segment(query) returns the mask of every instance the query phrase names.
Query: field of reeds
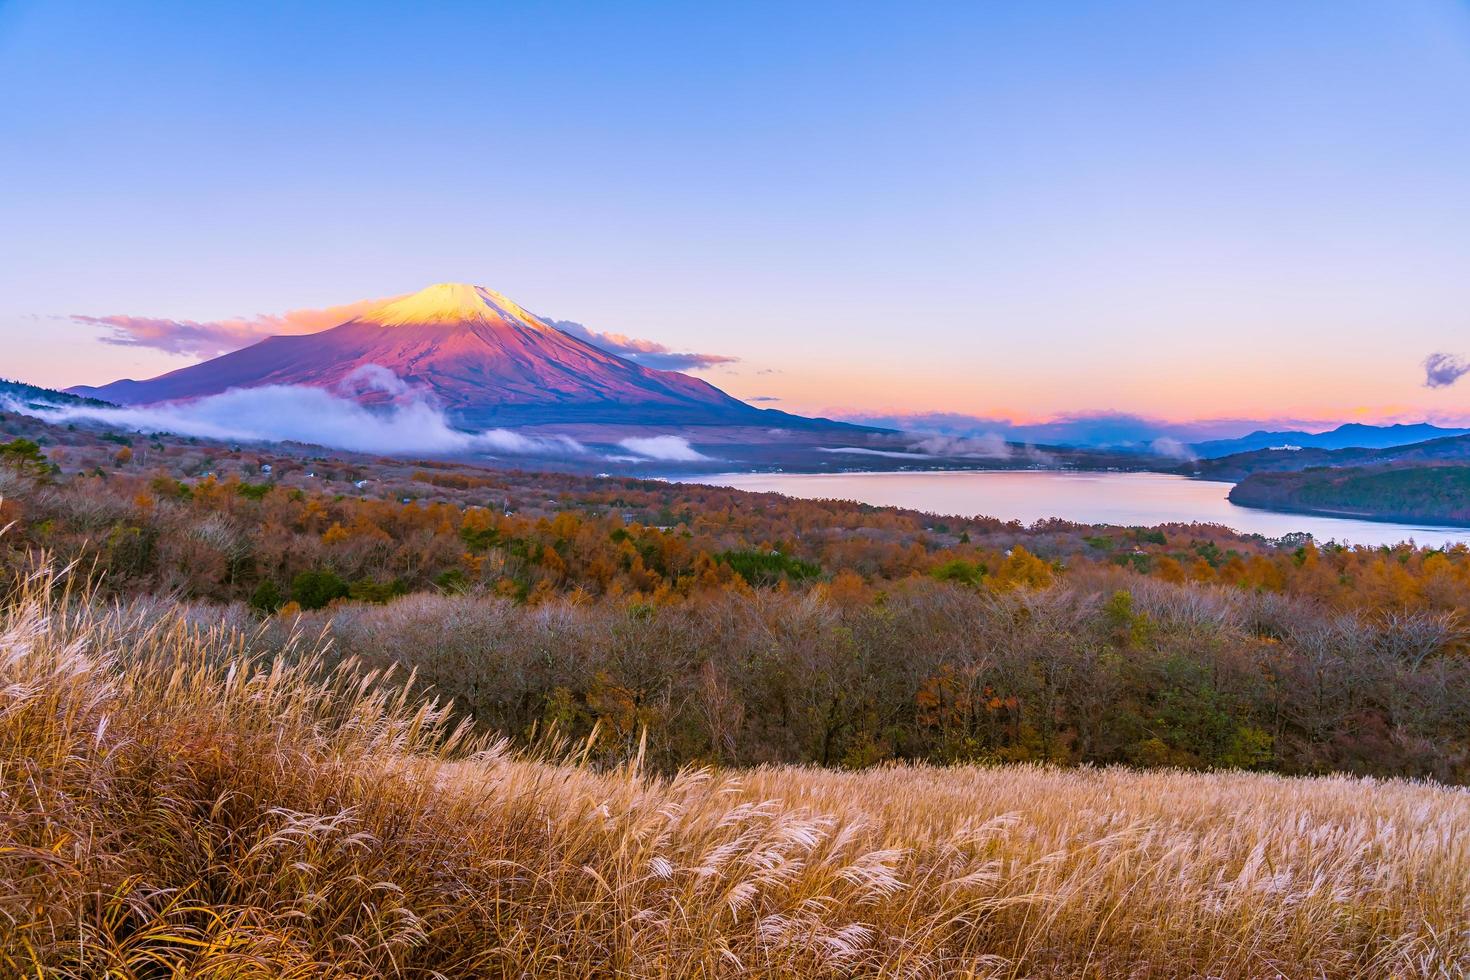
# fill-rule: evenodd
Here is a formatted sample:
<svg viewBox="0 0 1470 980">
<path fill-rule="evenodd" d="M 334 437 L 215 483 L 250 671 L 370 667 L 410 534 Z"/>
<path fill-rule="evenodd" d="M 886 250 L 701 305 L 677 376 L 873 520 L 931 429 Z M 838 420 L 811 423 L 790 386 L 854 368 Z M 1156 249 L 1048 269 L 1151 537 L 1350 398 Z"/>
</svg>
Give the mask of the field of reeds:
<svg viewBox="0 0 1470 980">
<path fill-rule="evenodd" d="M 1429 782 L 1085 769 L 892 766 L 849 772 L 784 766 L 650 776 L 635 757 L 616 767 L 590 765 L 575 749 L 518 754 L 453 722 L 446 706 L 412 701 L 399 677 L 367 671 L 301 637 L 261 661 L 249 632 L 158 606 L 113 606 L 67 591 L 66 579 L 41 571 L 9 593 L 0 609 L 0 975 L 37 978 L 448 977 L 1457 977 L 1470 968 L 1470 794 Z"/>
</svg>

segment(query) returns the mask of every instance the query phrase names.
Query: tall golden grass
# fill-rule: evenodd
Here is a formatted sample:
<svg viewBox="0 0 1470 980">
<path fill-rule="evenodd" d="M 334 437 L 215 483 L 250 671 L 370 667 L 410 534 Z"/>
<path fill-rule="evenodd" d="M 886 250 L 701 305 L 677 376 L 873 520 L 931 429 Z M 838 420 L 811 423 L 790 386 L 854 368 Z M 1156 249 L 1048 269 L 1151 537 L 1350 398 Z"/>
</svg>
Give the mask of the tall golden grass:
<svg viewBox="0 0 1470 980">
<path fill-rule="evenodd" d="M 327 669 L 310 637 L 270 662 L 251 659 L 249 635 L 153 606 L 141 614 L 68 593 L 63 579 L 41 572 L 17 587 L 0 612 L 0 974 L 9 977 L 223 978 L 262 977 L 1455 977 L 1470 969 L 1470 799 L 1459 789 L 1414 782 L 1017 768 L 894 767 L 852 773 L 786 767 L 650 778 L 633 761 L 615 772 L 518 755 L 450 723 L 444 705 L 410 702 L 394 679 L 344 666 Z"/>
</svg>

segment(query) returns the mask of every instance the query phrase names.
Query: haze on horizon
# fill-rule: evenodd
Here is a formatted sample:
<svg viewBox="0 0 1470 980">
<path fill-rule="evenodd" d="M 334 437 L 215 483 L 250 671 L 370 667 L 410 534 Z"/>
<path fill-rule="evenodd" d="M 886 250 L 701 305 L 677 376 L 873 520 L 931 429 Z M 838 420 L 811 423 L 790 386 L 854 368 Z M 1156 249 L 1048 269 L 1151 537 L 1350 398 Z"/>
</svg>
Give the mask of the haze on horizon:
<svg viewBox="0 0 1470 980">
<path fill-rule="evenodd" d="M 74 315 L 218 323 L 298 310 L 291 329 L 334 325 L 334 308 L 455 279 L 487 285 L 536 312 L 695 359 L 702 376 L 739 397 L 801 413 L 954 413 L 1034 419 L 1106 409 L 1169 419 L 1470 420 L 1469 381 L 1426 387 L 1425 358 L 1470 353 L 1470 5 L 1454 2 L 1256 4 L 1086 3 L 930 7 L 750 4 L 728 9 L 438 6 L 431 10 L 327 4 L 301 10 L 161 4 L 144 11 L 23 1 L 0 5 L 0 214 L 0 376 L 59 386 L 155 375 L 203 357 L 153 338 L 154 347 L 105 343 L 115 329 Z"/>
</svg>

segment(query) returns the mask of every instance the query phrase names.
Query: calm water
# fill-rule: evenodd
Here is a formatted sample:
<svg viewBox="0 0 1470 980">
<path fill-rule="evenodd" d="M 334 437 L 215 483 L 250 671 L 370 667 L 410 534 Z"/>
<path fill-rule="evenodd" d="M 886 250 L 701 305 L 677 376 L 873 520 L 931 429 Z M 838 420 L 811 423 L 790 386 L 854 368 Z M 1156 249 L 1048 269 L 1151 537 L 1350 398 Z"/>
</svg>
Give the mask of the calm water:
<svg viewBox="0 0 1470 980">
<path fill-rule="evenodd" d="M 1030 523 L 1050 516 L 1094 524 L 1151 525 L 1173 522 L 1204 522 L 1224 525 L 1242 532 L 1277 537 L 1293 531 L 1309 531 L 1320 541 L 1332 540 L 1369 545 L 1392 544 L 1411 538 L 1425 546 L 1470 540 L 1470 528 L 1450 528 L 1277 513 L 1236 506 L 1225 499 L 1231 484 L 1154 473 L 1083 473 L 1048 471 L 907 472 L 820 474 L 722 474 L 683 478 L 690 481 L 755 491 L 771 491 L 802 498 L 849 499 L 882 506 L 898 506 L 949 515 L 982 515 Z"/>
</svg>

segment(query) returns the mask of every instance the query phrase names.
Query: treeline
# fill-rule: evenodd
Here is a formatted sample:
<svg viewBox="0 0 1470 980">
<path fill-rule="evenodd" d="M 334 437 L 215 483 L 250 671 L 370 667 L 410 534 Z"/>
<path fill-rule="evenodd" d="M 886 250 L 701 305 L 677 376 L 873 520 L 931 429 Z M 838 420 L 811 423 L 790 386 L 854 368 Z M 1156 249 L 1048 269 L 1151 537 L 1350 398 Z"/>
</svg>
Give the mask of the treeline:
<svg viewBox="0 0 1470 980">
<path fill-rule="evenodd" d="M 504 598 L 418 595 L 379 606 L 354 604 L 300 617 L 274 618 L 260 641 L 266 654 L 293 635 L 325 633 L 337 651 L 376 668 L 413 669 L 423 690 L 446 697 L 484 726 L 529 744 L 551 736 L 592 743 L 610 758 L 624 757 L 646 739 L 647 759 L 668 771 L 694 762 L 734 766 L 787 762 L 853 767 L 893 760 L 1084 763 L 1428 776 L 1463 783 L 1470 777 L 1470 675 L 1466 629 L 1454 613 L 1421 611 L 1372 617 L 1329 611 L 1308 600 L 1218 587 L 1171 585 L 1108 569 L 1066 585 L 995 592 L 917 578 L 880 595 L 828 583 L 807 592 L 730 589 L 667 605 L 592 603 L 565 598 L 530 607 Z"/>
<path fill-rule="evenodd" d="M 109 469 L 56 474 L 53 461 L 32 442 L 17 439 L 0 452 L 0 525 L 11 525 L 0 544 L 0 564 L 20 567 L 38 550 L 83 567 L 112 595 L 155 593 L 252 605 L 263 613 L 319 608 L 334 602 L 381 602 L 416 592 L 492 594 L 535 605 L 569 594 L 593 600 L 666 604 L 713 591 L 851 584 L 876 592 L 920 576 L 985 590 L 1038 587 L 1096 569 L 1119 569 L 1158 580 L 1285 594 L 1368 615 L 1405 610 L 1448 611 L 1470 607 L 1470 549 L 1320 547 L 1304 536 L 1276 542 L 1201 525 L 1130 528 L 1091 527 L 1053 520 L 1028 527 L 984 517 L 943 517 L 837 501 L 809 501 L 709 487 L 549 474 L 475 474 L 418 468 L 353 484 L 354 495 L 327 489 L 309 462 L 278 462 L 271 472 L 183 477 L 165 467 L 142 465 L 114 445 Z"/>
<path fill-rule="evenodd" d="M 1091 569 L 1117 568 L 1168 582 L 1220 585 L 1306 597 L 1335 608 L 1372 613 L 1408 609 L 1449 610 L 1470 606 L 1470 549 L 1318 547 L 1308 539 L 1272 542 L 1205 526 L 1099 529 L 1051 521 L 1028 528 L 984 518 L 939 518 L 835 502 L 809 501 L 658 483 L 546 497 L 528 509 L 415 498 L 350 496 L 230 477 L 182 481 L 165 473 L 123 472 L 56 479 L 6 468 L 0 458 L 0 522 L 12 525 L 0 546 L 0 562 L 19 566 L 37 549 L 82 566 L 113 594 L 166 593 L 192 599 L 249 602 L 263 612 L 318 608 L 334 601 L 380 602 L 414 592 L 495 594 L 534 605 L 568 593 L 596 599 L 667 603 L 709 591 L 752 588 L 804 589 L 841 579 L 878 590 L 915 577 L 931 577 L 980 589 L 1038 586 Z"/>
</svg>

